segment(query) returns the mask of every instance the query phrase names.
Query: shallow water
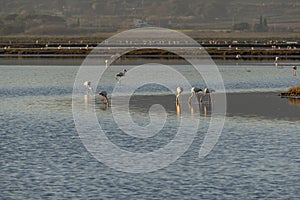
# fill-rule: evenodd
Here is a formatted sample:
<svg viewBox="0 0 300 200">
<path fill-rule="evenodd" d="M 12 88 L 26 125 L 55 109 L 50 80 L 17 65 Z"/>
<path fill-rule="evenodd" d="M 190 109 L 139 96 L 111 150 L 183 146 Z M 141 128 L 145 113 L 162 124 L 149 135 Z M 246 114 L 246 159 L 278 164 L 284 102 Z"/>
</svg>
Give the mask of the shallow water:
<svg viewBox="0 0 300 200">
<path fill-rule="evenodd" d="M 96 199 L 110 198 L 151 199 L 249 199 L 259 198 L 294 199 L 300 197 L 300 161 L 299 157 L 300 143 L 299 117 L 292 120 L 256 115 L 244 115 L 236 112 L 227 116 L 223 130 L 216 145 L 206 158 L 200 159 L 198 155 L 210 122 L 210 105 L 205 101 L 201 107 L 194 100 L 192 113 L 183 100 L 189 96 L 189 91 L 185 90 L 181 104 L 181 112 L 179 116 L 175 104 L 175 96 L 168 90 L 157 85 L 153 85 L 139 89 L 140 96 L 136 96 L 131 99 L 130 113 L 134 122 L 141 126 L 145 126 L 150 123 L 148 110 L 153 102 L 162 103 L 168 115 L 165 126 L 157 135 L 145 139 L 128 136 L 113 122 L 112 107 L 106 108 L 101 99 L 87 96 L 87 101 L 83 96 L 77 98 L 87 107 L 94 105 L 97 118 L 108 139 L 123 149 L 133 152 L 149 152 L 154 151 L 168 144 L 175 137 L 181 119 L 199 119 L 200 124 L 194 139 L 187 151 L 178 159 L 167 167 L 148 173 L 127 173 L 110 168 L 93 157 L 86 149 L 75 127 L 72 110 L 72 90 L 78 66 L 38 66 L 1 65 L 0 69 L 1 73 L 0 86 L 0 128 L 1 138 L 0 143 L 1 151 L 0 194 L 3 199 L 69 198 Z M 235 93 L 260 91 L 260 92 L 285 90 L 292 85 L 299 85 L 299 77 L 293 77 L 290 67 L 277 68 L 270 65 L 221 65 L 220 71 L 224 80 L 226 90 Z M 112 75 L 121 70 L 123 66 L 115 66 L 106 72 L 104 84 L 99 84 L 97 91 L 104 89 L 111 92 L 116 82 Z M 204 88 L 204 82 L 181 65 L 173 68 L 180 70 L 182 74 L 186 74 L 193 85 Z M 290 104 L 286 99 L 286 105 L 294 106 L 293 109 L 299 109 L 298 105 Z M 176 88 L 179 84 L 175 81 L 170 83 Z M 149 163 L 138 163 L 146 168 Z M 112 161 L 118 162 L 117 158 L 111 158 Z"/>
</svg>

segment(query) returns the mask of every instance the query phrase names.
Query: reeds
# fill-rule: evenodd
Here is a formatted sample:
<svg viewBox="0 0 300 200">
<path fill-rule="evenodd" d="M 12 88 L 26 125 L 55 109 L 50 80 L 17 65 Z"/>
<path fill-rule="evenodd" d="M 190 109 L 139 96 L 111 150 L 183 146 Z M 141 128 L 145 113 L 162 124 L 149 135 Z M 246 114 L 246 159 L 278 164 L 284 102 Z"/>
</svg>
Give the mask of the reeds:
<svg viewBox="0 0 300 200">
<path fill-rule="evenodd" d="M 289 96 L 300 96 L 300 86 L 295 86 L 297 87 L 292 87 L 287 91 L 289 92 L 287 92 Z"/>
</svg>

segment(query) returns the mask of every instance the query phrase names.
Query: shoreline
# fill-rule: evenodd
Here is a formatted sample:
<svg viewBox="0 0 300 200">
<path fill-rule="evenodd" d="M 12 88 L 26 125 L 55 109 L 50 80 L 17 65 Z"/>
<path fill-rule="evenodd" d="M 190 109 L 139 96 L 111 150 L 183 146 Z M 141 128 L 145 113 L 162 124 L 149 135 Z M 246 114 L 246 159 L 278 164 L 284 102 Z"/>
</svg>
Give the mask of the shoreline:
<svg viewBox="0 0 300 200">
<path fill-rule="evenodd" d="M 49 65 L 58 65 L 56 66 L 66 65 L 81 66 L 85 59 L 92 59 L 96 65 L 101 65 L 101 59 L 103 66 L 106 65 L 104 61 L 105 57 L 95 56 L 91 56 L 87 57 L 86 55 L 71 56 L 51 55 L 41 55 L 43 56 L 35 55 L 10 55 L 6 56 L 0 54 L 0 65 L 10 66 L 11 65 L 42 65 L 40 66 Z M 149 58 L 129 58 L 131 57 L 114 60 L 110 65 L 112 66 L 125 65 L 142 65 L 148 63 L 158 63 L 166 65 L 191 65 L 186 60 L 182 59 L 166 59 L 157 57 Z M 270 66 L 276 66 L 274 63 L 274 59 L 269 58 L 269 59 L 216 59 L 212 57 L 213 62 L 218 66 L 229 65 L 236 65 L 234 66 L 243 65 L 247 65 Z M 277 63 L 277 67 L 290 67 L 294 65 L 299 66 L 300 58 L 298 59 L 282 59 Z"/>
<path fill-rule="evenodd" d="M 280 60 L 300 60 L 300 49 L 233 49 L 221 49 L 209 48 L 204 50 L 208 53 L 203 52 L 203 58 L 209 56 L 214 59 L 231 60 L 274 60 L 275 57 L 279 57 Z M 29 58 L 62 58 L 67 59 L 80 58 L 84 58 L 89 55 L 97 57 L 110 57 L 118 51 L 114 50 L 113 54 L 109 47 L 100 51 L 96 50 L 95 52 L 92 48 L 80 49 L 82 48 L 68 49 L 58 49 L 36 48 L 30 49 L 18 48 L 0 49 L 0 58 L 14 58 L 18 57 Z M 160 50 L 155 47 L 153 53 L 153 49 L 133 50 L 125 55 L 122 55 L 122 59 L 135 59 L 139 58 L 144 59 L 151 59 L 174 60 L 180 60 L 181 58 L 177 55 Z M 190 54 L 193 56 L 193 52 L 191 50 Z M 122 48 L 118 52 L 122 53 Z"/>
<path fill-rule="evenodd" d="M 243 49 L 239 50 L 212 49 L 211 49 L 206 49 L 206 52 L 202 56 L 204 59 L 209 57 L 215 60 L 232 60 L 239 61 L 256 60 L 260 61 L 262 60 L 266 60 L 274 62 L 275 57 L 279 57 L 279 62 L 286 60 L 300 60 L 300 49 L 285 50 L 274 50 L 270 49 L 264 50 L 247 50 Z M 11 49 L 7 50 L 3 49 L 0 49 L 0 59 L 7 58 L 21 58 L 25 59 L 30 58 L 45 59 L 49 58 L 64 59 L 84 59 L 88 56 L 92 56 L 98 58 L 104 57 L 103 58 L 111 57 L 116 53 L 112 54 L 109 50 L 100 53 L 92 52 L 92 49 Z M 177 55 L 167 54 L 164 53 L 160 54 L 161 53 L 156 54 L 150 53 L 146 50 L 138 54 L 133 51 L 121 56 L 121 61 L 129 61 L 138 59 L 142 59 L 155 60 L 155 59 L 169 61 L 179 61 L 184 59 Z M 192 53 L 190 57 L 193 57 Z M 122 50 L 119 52 L 122 53 Z"/>
<path fill-rule="evenodd" d="M 118 54 L 122 55 L 121 59 L 135 59 L 139 58 L 148 59 L 177 60 L 182 59 L 177 55 L 196 56 L 205 58 L 209 56 L 214 59 L 231 60 L 273 60 L 278 57 L 279 61 L 288 59 L 293 60 L 300 60 L 300 43 L 296 42 L 291 42 L 283 40 L 277 41 L 270 40 L 264 41 L 259 41 L 245 40 L 241 41 L 235 40 L 218 40 L 200 41 L 196 44 L 192 44 L 184 43 L 184 41 L 170 41 L 167 43 L 163 43 L 159 41 L 148 42 L 140 44 L 135 44 L 131 41 L 119 41 L 119 43 L 105 43 L 103 38 L 98 40 L 95 39 L 91 40 L 73 40 L 61 39 L 57 41 L 48 39 L 44 41 L 40 40 L 33 41 L 28 39 L 24 40 L 7 40 L 0 41 L 0 58 L 20 57 L 45 58 L 83 58 L 87 56 L 104 57 L 109 58 Z M 124 55 L 123 55 L 124 51 L 128 52 Z"/>
</svg>

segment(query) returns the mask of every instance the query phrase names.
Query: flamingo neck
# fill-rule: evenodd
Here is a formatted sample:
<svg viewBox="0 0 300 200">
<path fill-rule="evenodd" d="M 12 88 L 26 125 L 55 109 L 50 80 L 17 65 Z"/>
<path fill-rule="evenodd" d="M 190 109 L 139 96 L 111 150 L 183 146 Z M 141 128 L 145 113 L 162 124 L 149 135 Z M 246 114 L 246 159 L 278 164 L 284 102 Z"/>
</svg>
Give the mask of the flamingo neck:
<svg viewBox="0 0 300 200">
<path fill-rule="evenodd" d="M 105 96 L 106 101 L 107 105 L 109 104 L 107 96 Z"/>
</svg>

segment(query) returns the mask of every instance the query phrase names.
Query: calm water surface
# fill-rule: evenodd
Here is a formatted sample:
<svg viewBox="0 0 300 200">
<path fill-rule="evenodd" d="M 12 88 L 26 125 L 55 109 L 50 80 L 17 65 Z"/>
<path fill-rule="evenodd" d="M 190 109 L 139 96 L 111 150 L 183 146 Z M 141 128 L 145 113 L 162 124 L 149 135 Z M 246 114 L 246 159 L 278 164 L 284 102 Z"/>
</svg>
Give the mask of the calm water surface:
<svg viewBox="0 0 300 200">
<path fill-rule="evenodd" d="M 70 65 L 66 66 L 38 66 L 0 65 L 0 108 L 0 146 L 1 150 L 0 193 L 1 199 L 51 198 L 55 199 L 68 198 L 95 199 L 113 198 L 120 199 L 251 199 L 259 198 L 296 199 L 300 197 L 300 134 L 299 120 L 290 120 L 266 119 L 260 116 L 228 116 L 222 133 L 217 144 L 209 155 L 203 159 L 199 159 L 198 154 L 210 120 L 209 114 L 205 116 L 203 110 L 194 104 L 196 112 L 192 115 L 184 115 L 180 117 L 192 117 L 200 119 L 200 126 L 192 144 L 186 153 L 166 168 L 149 173 L 135 174 L 121 172 L 110 168 L 99 162 L 88 152 L 80 139 L 75 127 L 72 112 L 72 93 L 75 76 L 79 67 Z M 141 88 L 139 92 L 143 95 L 143 104 L 132 104 L 131 111 L 132 118 L 137 124 L 146 125 L 149 121 L 147 110 L 149 95 L 168 95 L 163 98 L 167 103 L 163 103 L 168 113 L 167 123 L 158 135 L 147 140 L 135 139 L 124 134 L 113 121 L 111 109 L 102 104 L 100 99 L 96 99 L 96 111 L 98 119 L 110 140 L 127 150 L 139 152 L 153 151 L 168 143 L 174 136 L 178 127 L 178 117 L 173 98 L 167 90 L 155 85 L 150 87 Z M 291 67 L 276 68 L 269 65 L 221 65 L 220 70 L 227 91 L 233 92 L 280 91 L 299 84 L 299 77 L 292 77 Z M 104 89 L 111 92 L 116 82 L 112 75 L 121 70 L 123 66 L 115 66 L 104 75 L 105 83 L 98 86 L 97 91 Z M 191 83 L 199 87 L 204 87 L 204 83 L 182 66 L 173 66 L 183 74 L 190 76 Z M 87 105 L 95 102 L 93 99 L 89 99 Z M 179 84 L 174 81 L 174 88 Z M 298 109 L 298 105 L 291 105 Z"/>
</svg>

